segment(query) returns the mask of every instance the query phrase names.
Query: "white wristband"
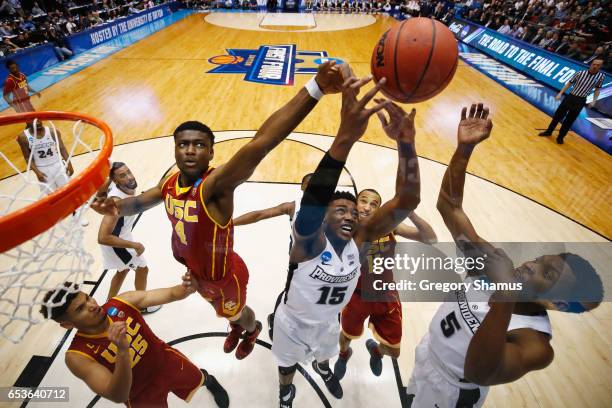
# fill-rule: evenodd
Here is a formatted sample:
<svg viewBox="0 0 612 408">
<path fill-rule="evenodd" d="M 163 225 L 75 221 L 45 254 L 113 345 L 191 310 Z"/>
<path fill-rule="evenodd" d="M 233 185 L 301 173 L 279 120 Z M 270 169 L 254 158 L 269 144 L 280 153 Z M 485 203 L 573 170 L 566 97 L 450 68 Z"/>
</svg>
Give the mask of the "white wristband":
<svg viewBox="0 0 612 408">
<path fill-rule="evenodd" d="M 324 94 L 319 87 L 316 81 L 314 75 L 305 85 L 305 87 L 311 97 L 319 101 L 323 96 Z"/>
</svg>

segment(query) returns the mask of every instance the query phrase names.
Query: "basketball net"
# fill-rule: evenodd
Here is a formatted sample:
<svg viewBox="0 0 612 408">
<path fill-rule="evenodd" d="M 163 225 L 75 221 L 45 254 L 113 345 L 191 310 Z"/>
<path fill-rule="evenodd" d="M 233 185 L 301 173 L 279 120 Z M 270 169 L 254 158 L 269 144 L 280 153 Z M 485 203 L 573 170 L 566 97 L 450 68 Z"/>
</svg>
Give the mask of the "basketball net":
<svg viewBox="0 0 612 408">
<path fill-rule="evenodd" d="M 52 307 L 62 305 L 69 294 L 77 290 L 74 285 L 70 286 L 61 300 L 52 298 L 46 303 L 42 300 L 48 291 L 63 288 L 66 281 L 81 284 L 89 274 L 93 258 L 84 247 L 84 228 L 82 221 L 92 196 L 108 175 L 108 159 L 112 145 L 110 130 L 104 123 L 84 115 L 60 112 L 41 112 L 16 115 L 8 120 L 21 126 L 2 126 L 0 135 L 5 142 L 0 149 L 0 170 L 4 178 L 0 180 L 0 236 L 2 251 L 0 255 L 0 335 L 14 342 L 21 341 L 30 328 L 44 319 L 40 311 L 42 305 L 50 316 Z M 32 149 L 24 169 L 22 154 L 9 154 L 12 142 L 16 145 L 15 136 L 23 130 L 23 124 L 33 120 L 30 130 L 33 139 L 41 138 L 46 130 L 36 128 L 39 121 L 49 128 L 55 146 Z M 39 158 L 47 157 L 49 165 L 39 168 L 46 176 L 41 182 L 31 168 L 37 159 L 35 155 Z M 59 147 L 62 138 L 68 157 L 63 159 Z M 62 120 L 61 137 L 55 123 L 48 119 Z M 67 176 L 71 165 L 74 170 L 73 177 Z M 14 132 L 10 138 L 8 132 Z M 6 242 L 10 239 L 16 242 Z"/>
</svg>

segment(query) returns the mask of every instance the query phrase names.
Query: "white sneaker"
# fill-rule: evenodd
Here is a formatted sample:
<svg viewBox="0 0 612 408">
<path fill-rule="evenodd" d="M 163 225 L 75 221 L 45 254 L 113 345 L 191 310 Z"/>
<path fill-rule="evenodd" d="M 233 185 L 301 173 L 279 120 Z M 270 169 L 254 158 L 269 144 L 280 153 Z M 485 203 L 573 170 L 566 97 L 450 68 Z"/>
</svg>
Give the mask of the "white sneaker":
<svg viewBox="0 0 612 408">
<path fill-rule="evenodd" d="M 162 308 L 162 305 L 157 305 L 155 306 L 150 306 L 146 308 L 143 308 L 139 311 L 141 311 L 141 314 L 150 314 L 156 312 Z"/>
</svg>

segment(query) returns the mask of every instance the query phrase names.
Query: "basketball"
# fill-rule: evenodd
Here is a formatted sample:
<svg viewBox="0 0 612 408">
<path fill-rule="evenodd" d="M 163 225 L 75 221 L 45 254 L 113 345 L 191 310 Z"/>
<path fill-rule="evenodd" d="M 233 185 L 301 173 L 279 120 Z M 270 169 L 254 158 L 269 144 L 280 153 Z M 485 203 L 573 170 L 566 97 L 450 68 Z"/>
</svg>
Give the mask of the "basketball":
<svg viewBox="0 0 612 408">
<path fill-rule="evenodd" d="M 452 32 L 443 24 L 436 20 L 428 18 L 411 18 L 395 25 L 384 33 L 374 48 L 371 60 L 371 72 L 377 81 L 386 76 L 387 81 L 381 90 L 386 96 L 398 102 L 407 103 L 421 102 L 431 98 L 438 94 L 449 84 L 455 73 L 458 61 L 458 53 L 457 42 Z"/>
</svg>

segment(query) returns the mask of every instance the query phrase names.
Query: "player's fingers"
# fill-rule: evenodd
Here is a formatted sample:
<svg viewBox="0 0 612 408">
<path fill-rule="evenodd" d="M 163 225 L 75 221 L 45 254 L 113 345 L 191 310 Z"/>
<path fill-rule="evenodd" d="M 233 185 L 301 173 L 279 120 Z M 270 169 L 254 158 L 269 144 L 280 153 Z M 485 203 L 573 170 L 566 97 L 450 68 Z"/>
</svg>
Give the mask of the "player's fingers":
<svg viewBox="0 0 612 408">
<path fill-rule="evenodd" d="M 350 89 L 351 85 L 358 80 L 356 77 L 352 76 L 347 78 L 346 78 L 342 85 L 344 89 Z"/>
<path fill-rule="evenodd" d="M 461 120 L 465 120 L 466 119 L 466 115 L 467 109 L 466 107 L 463 107 L 461 113 Z"/>
<path fill-rule="evenodd" d="M 359 102 L 360 107 L 365 107 L 368 102 L 370 102 L 379 91 L 382 86 L 386 83 L 386 78 L 383 77 L 374 87 L 367 92 Z M 388 104 L 392 102 L 387 100 Z"/>
<path fill-rule="evenodd" d="M 491 119 L 487 119 L 487 124 L 486 126 L 489 131 L 491 131 L 492 127 L 493 127 L 493 123 L 492 123 Z"/>
<path fill-rule="evenodd" d="M 414 108 L 412 108 L 409 114 L 409 119 L 413 122 L 416 115 L 416 109 Z"/>
<path fill-rule="evenodd" d="M 487 119 L 489 114 L 489 109 L 488 107 L 484 107 L 482 114 L 482 119 Z"/>
<path fill-rule="evenodd" d="M 478 102 L 475 115 L 476 118 L 481 118 L 483 110 L 483 104 Z"/>
<path fill-rule="evenodd" d="M 384 128 L 386 128 L 388 126 L 388 122 L 386 117 L 383 112 L 380 111 L 376 112 L 376 113 L 379 119 L 380 120 L 383 127 Z"/>
<path fill-rule="evenodd" d="M 347 79 L 354 76 L 353 72 L 351 68 L 348 63 L 344 63 L 340 65 L 340 71 L 342 75 L 343 79 Z"/>
<path fill-rule="evenodd" d="M 359 92 L 360 88 L 367 84 L 368 83 L 372 80 L 372 75 L 368 75 L 368 76 L 361 78 L 360 78 L 355 82 L 350 87 L 358 92 Z"/>
<path fill-rule="evenodd" d="M 470 118 L 473 118 L 475 114 L 476 108 L 476 104 L 472 104 L 470 108 L 469 115 Z"/>
<path fill-rule="evenodd" d="M 389 100 L 384 100 L 386 101 L 380 103 L 369 109 L 365 109 L 365 111 L 368 117 L 377 112 L 378 112 L 386 106 L 392 102 Z"/>
</svg>

